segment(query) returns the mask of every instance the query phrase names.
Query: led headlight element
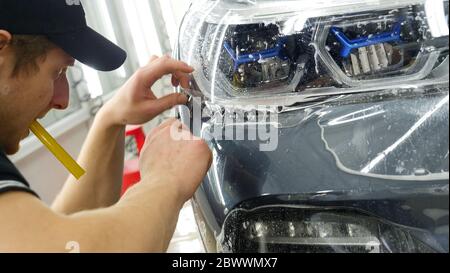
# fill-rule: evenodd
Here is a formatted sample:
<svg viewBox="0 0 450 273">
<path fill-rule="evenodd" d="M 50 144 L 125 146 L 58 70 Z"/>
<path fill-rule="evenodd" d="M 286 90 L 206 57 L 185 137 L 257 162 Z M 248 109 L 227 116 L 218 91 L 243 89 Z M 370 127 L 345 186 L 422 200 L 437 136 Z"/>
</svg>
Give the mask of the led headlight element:
<svg viewBox="0 0 450 273">
<path fill-rule="evenodd" d="M 342 29 L 336 27 L 332 27 L 331 31 L 339 42 L 342 48 L 340 53 L 340 57 L 345 60 L 343 63 L 347 73 L 351 76 L 357 76 L 363 73 L 378 72 L 391 66 L 394 61 L 394 51 L 392 46 L 387 42 L 401 42 L 401 27 L 400 23 L 397 23 L 392 31 L 386 32 L 373 36 L 369 36 L 358 38 L 351 40 L 345 34 Z M 353 53 L 351 52 L 357 50 L 357 52 Z M 397 54 L 402 56 L 402 53 Z"/>
<path fill-rule="evenodd" d="M 397 22 L 392 31 L 386 32 L 372 36 L 362 37 L 352 40 L 349 39 L 342 30 L 336 27 L 332 27 L 331 31 L 336 37 L 342 45 L 342 49 L 340 54 L 342 58 L 348 58 L 351 53 L 352 49 L 358 49 L 366 47 L 371 47 L 377 45 L 382 45 L 388 42 L 401 42 L 401 24 Z"/>
<path fill-rule="evenodd" d="M 234 30 L 235 35 L 231 35 L 230 39 L 223 44 L 226 51 L 231 59 L 233 68 L 232 73 L 227 74 L 234 88 L 244 88 L 259 87 L 270 83 L 286 81 L 289 78 L 293 61 L 288 54 L 286 49 L 287 45 L 287 37 L 280 36 L 278 26 L 272 24 L 267 26 L 261 24 L 254 26 L 245 26 L 246 31 L 242 31 L 242 27 L 238 26 Z M 230 71 L 228 65 L 222 65 L 221 67 L 225 73 Z"/>
<path fill-rule="evenodd" d="M 448 61 L 448 24 L 444 24 L 446 15 L 441 9 L 431 8 L 429 1 L 417 0 L 376 1 L 372 0 L 337 1 L 323 1 L 318 3 L 302 0 L 281 1 L 265 1 L 201 0 L 193 4 L 182 26 L 178 54 L 180 59 L 187 62 L 196 68 L 194 86 L 212 101 L 223 101 L 234 104 L 247 104 L 253 100 L 265 99 L 268 104 L 284 104 L 305 101 L 306 97 L 365 91 L 409 84 L 423 84 L 427 78 L 427 84 L 448 82 L 448 73 L 432 73 L 440 64 Z M 448 7 L 448 0 L 435 0 L 436 4 Z"/>
<path fill-rule="evenodd" d="M 392 10 L 375 11 L 369 15 L 365 14 L 354 15 L 350 19 L 346 16 L 339 16 L 328 22 L 324 22 L 322 29 L 318 34 L 319 43 L 324 43 L 327 50 L 323 50 L 323 46 L 318 46 L 324 59 L 335 79 L 349 86 L 365 86 L 379 83 L 383 81 L 395 79 L 399 81 L 409 82 L 425 78 L 433 69 L 441 53 L 438 48 L 440 43 L 437 39 L 431 37 L 429 28 L 425 19 L 425 10 L 421 4 Z M 446 48 L 441 46 L 441 52 L 445 52 Z"/>
<path fill-rule="evenodd" d="M 237 209 L 229 213 L 225 222 L 220 242 L 223 251 L 240 253 L 244 252 L 297 253 L 376 253 L 399 252 L 427 253 L 443 251 L 441 247 L 435 242 L 427 231 L 423 231 L 393 224 L 378 218 L 354 211 L 339 209 L 326 209 L 289 206 L 268 206 L 249 210 Z"/>
</svg>

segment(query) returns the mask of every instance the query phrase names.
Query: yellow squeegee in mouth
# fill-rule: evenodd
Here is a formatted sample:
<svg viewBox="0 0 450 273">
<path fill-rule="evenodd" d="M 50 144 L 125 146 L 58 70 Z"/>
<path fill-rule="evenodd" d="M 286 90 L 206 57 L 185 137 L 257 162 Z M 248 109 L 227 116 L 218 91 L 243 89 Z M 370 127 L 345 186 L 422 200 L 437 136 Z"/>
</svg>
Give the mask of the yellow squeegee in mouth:
<svg viewBox="0 0 450 273">
<path fill-rule="evenodd" d="M 45 128 L 35 120 L 30 127 L 30 129 L 34 134 L 47 148 L 51 152 L 67 169 L 78 181 L 85 173 L 85 171 L 64 149 L 45 129 Z"/>
</svg>

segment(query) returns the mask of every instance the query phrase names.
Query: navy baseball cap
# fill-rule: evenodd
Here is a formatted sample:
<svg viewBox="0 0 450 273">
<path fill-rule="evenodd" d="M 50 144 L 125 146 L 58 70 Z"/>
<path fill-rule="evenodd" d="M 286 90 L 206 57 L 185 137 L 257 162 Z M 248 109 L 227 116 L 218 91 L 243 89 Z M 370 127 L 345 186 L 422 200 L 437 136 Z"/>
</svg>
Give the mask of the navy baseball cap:
<svg viewBox="0 0 450 273">
<path fill-rule="evenodd" d="M 111 71 L 120 67 L 124 62 L 126 58 L 126 52 L 89 27 L 87 25 L 83 8 L 80 0 L 0 0 L 0 28 L 9 32 L 13 35 L 41 35 L 46 37 L 52 42 L 61 48 L 67 53 L 77 60 L 97 70 L 104 71 Z"/>
</svg>

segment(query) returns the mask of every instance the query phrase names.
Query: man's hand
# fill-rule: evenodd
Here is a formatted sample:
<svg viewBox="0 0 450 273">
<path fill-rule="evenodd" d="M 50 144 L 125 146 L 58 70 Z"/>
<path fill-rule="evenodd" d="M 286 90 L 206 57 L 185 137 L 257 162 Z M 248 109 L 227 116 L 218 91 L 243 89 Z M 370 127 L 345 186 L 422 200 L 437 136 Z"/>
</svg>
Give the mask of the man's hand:
<svg viewBox="0 0 450 273">
<path fill-rule="evenodd" d="M 180 85 L 184 88 L 189 88 L 189 73 L 193 73 L 194 69 L 185 63 L 175 60 L 167 56 L 160 57 L 152 56 L 148 64 L 137 71 L 118 92 L 105 106 L 102 110 L 108 118 L 112 125 L 138 125 L 146 123 L 165 111 L 177 105 L 186 103 L 187 99 L 185 95 L 181 94 L 172 94 L 158 99 L 151 89 L 155 82 L 162 78 L 165 75 L 172 75 L 172 84 L 176 87 Z"/>
<path fill-rule="evenodd" d="M 117 203 L 119 199 L 122 182 L 124 157 L 125 125 L 131 124 L 136 125 L 144 124 L 163 112 L 178 104 L 186 104 L 187 97 L 181 94 L 174 94 L 157 99 L 153 93 L 151 88 L 156 81 L 165 75 L 172 75 L 172 84 L 176 86 L 180 85 L 185 88 L 189 87 L 189 73 L 193 72 L 193 68 L 182 62 L 176 61 L 167 56 L 159 58 L 154 56 L 145 67 L 139 69 L 101 110 L 96 117 L 79 157 L 78 162 L 85 168 L 87 173 L 78 182 L 71 176 L 53 204 L 53 209 L 64 214 L 72 214 L 76 212 L 110 206 Z"/>
<path fill-rule="evenodd" d="M 193 137 L 189 131 L 183 126 L 181 122 L 175 119 L 171 119 L 154 129 L 147 139 L 141 154 L 140 163 L 142 183 L 154 184 L 162 184 L 176 193 L 177 198 L 182 204 L 191 198 L 202 181 L 208 170 L 212 161 L 212 154 L 206 143 L 201 139 Z M 181 140 L 173 136 L 174 132 L 181 136 Z"/>
</svg>

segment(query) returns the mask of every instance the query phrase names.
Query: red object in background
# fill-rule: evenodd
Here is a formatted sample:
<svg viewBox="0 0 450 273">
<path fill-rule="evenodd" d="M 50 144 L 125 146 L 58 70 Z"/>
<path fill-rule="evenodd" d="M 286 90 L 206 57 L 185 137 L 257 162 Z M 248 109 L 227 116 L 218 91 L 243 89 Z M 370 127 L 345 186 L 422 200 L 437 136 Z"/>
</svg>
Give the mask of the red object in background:
<svg viewBox="0 0 450 273">
<path fill-rule="evenodd" d="M 132 186 L 139 182 L 141 178 L 140 176 L 139 163 L 139 157 L 125 161 L 124 166 L 123 182 L 122 187 L 121 196 Z M 139 156 L 140 154 L 145 142 L 145 134 L 142 126 L 128 126 L 126 130 L 126 138 L 131 136 L 135 139 L 137 146 Z"/>
</svg>

